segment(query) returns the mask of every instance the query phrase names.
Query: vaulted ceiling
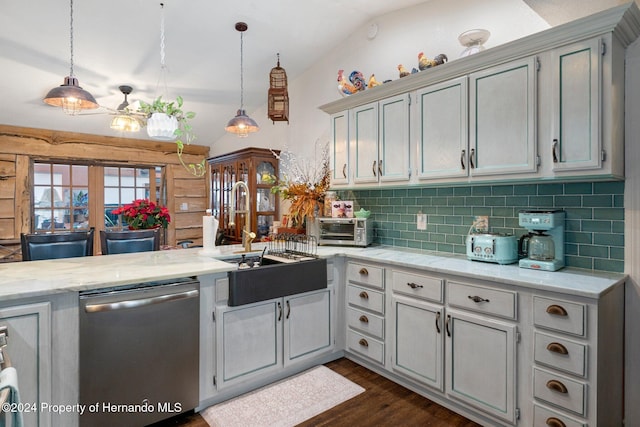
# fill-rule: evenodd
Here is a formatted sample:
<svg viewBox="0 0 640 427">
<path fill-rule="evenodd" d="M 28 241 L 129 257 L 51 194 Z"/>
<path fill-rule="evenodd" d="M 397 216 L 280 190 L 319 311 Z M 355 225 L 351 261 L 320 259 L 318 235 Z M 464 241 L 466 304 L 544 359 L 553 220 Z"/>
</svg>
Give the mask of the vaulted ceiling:
<svg viewBox="0 0 640 427">
<path fill-rule="evenodd" d="M 74 72 L 83 88 L 92 93 L 101 105 L 115 109 L 124 99 L 117 86 L 128 84 L 134 87 L 129 102 L 137 99 L 150 100 L 161 94 L 180 95 L 189 101 L 188 109 L 205 113 L 208 125 L 200 143 L 213 142 L 224 133 L 223 127 L 239 106 L 240 35 L 233 26 L 239 21 L 247 22 L 249 27 L 244 36 L 244 70 L 245 106 L 248 112 L 265 104 L 264 86 L 270 69 L 275 66 L 278 53 L 291 81 L 358 28 L 380 15 L 426 2 L 422 0 L 303 0 L 165 0 L 163 4 L 146 0 L 111 0 L 102 2 L 75 1 L 73 9 Z M 3 1 L 0 16 L 0 88 L 4 101 L 0 107 L 0 123 L 54 129 L 64 128 L 67 120 L 74 120 L 42 103 L 42 99 L 49 89 L 61 84 L 70 67 L 70 9 L 68 0 Z M 522 0 L 552 26 L 623 3 L 619 0 Z M 107 119 L 92 116 L 73 128 L 81 132 L 112 135 Z M 165 33 L 164 45 L 166 72 L 161 72 L 160 26 L 163 18 Z"/>
</svg>

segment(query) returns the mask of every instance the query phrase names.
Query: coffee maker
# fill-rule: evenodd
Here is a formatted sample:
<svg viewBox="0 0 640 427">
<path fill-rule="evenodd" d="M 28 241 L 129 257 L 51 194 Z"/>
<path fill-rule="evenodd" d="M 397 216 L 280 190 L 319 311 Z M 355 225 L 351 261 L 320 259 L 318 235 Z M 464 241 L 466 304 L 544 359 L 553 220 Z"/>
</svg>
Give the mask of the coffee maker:
<svg viewBox="0 0 640 427">
<path fill-rule="evenodd" d="M 529 230 L 529 233 L 522 236 L 519 241 L 519 254 L 521 258 L 519 261 L 519 267 L 549 271 L 555 271 L 564 267 L 564 234 L 565 212 L 561 210 L 524 210 L 519 212 L 519 225 Z"/>
</svg>

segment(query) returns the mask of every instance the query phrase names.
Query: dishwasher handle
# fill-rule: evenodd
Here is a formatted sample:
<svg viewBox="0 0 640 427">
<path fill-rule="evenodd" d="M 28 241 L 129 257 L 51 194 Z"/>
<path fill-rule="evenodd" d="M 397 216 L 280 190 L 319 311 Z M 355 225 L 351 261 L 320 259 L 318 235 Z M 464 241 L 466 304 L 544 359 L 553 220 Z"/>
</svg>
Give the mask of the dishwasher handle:
<svg viewBox="0 0 640 427">
<path fill-rule="evenodd" d="M 87 304 L 85 307 L 85 312 L 92 313 L 118 310 L 123 309 L 137 308 L 145 306 L 178 300 L 197 297 L 199 294 L 199 290 L 195 289 L 177 293 L 167 294 L 146 298 L 129 300 L 109 303 L 93 304 Z"/>
</svg>

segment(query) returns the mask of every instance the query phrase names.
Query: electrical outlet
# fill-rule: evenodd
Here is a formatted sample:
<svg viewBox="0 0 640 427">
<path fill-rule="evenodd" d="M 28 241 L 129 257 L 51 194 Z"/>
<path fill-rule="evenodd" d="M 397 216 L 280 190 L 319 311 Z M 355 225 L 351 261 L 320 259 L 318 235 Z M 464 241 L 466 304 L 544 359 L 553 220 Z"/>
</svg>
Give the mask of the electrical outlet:
<svg viewBox="0 0 640 427">
<path fill-rule="evenodd" d="M 478 233 L 485 233 L 489 232 L 489 216 L 483 215 L 477 215 L 474 220 L 473 227 L 474 231 Z"/>
</svg>

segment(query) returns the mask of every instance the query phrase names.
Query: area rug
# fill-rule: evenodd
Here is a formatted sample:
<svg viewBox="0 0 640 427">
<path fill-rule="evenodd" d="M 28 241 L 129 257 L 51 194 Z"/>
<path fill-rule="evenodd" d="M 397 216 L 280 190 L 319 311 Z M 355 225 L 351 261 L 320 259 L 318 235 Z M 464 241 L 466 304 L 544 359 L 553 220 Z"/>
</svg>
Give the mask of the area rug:
<svg viewBox="0 0 640 427">
<path fill-rule="evenodd" d="M 326 367 L 321 365 L 291 377 L 222 403 L 209 407 L 200 413 L 211 427 L 291 427 L 315 416 L 365 391 L 365 389 Z"/>
</svg>

